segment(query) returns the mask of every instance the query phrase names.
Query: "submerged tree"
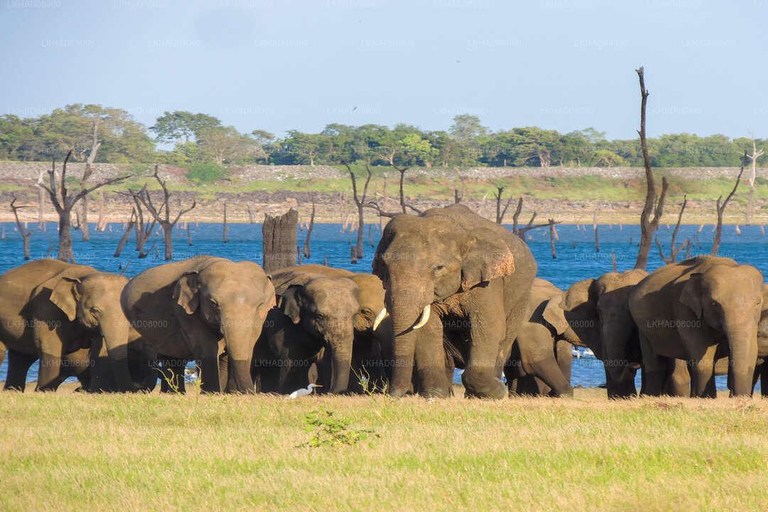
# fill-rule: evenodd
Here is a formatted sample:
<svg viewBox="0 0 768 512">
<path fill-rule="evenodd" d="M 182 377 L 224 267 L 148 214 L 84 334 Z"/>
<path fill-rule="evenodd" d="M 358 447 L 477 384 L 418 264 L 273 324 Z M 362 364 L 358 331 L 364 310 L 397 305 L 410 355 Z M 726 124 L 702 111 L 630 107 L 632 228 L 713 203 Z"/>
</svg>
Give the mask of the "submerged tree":
<svg viewBox="0 0 768 512">
<path fill-rule="evenodd" d="M 59 227 L 58 260 L 74 263 L 74 255 L 72 249 L 71 229 L 72 225 L 71 220 L 72 211 L 77 203 L 94 191 L 107 185 L 123 182 L 128 179 L 130 175 L 109 179 L 89 187 L 81 186 L 81 190 L 74 194 L 70 194 L 66 184 L 67 165 L 72 153 L 71 149 L 67 154 L 62 167 L 59 183 L 56 182 L 55 159 L 52 163 L 52 168 L 48 171 L 49 177 L 49 185 L 39 184 L 48 194 L 59 217 Z M 81 180 L 81 184 L 85 182 Z"/>
<path fill-rule="evenodd" d="M 172 194 L 168 189 L 166 181 L 162 180 L 158 174 L 158 166 L 156 163 L 153 176 L 160 185 L 163 197 L 159 207 L 155 205 L 146 184 L 139 192 L 132 193 L 144 206 L 154 219 L 161 227 L 163 231 L 164 243 L 165 249 L 164 260 L 173 260 L 173 229 L 182 216 L 194 209 L 196 205 L 195 199 L 189 208 L 185 209 L 181 208 L 175 217 L 172 219 L 170 211 L 170 198 Z"/>
<path fill-rule="evenodd" d="M 718 255 L 722 232 L 723 217 L 725 209 L 737 190 L 745 167 L 747 156 L 746 152 L 745 152 L 740 171 L 733 188 L 730 193 L 726 196 L 725 200 L 722 200 L 722 196 L 718 197 L 716 204 L 717 221 L 711 253 L 712 257 Z"/>
<path fill-rule="evenodd" d="M 21 235 L 23 240 L 23 251 L 25 260 L 30 260 L 30 238 L 32 231 L 25 228 L 19 218 L 18 211 L 27 206 L 20 206 L 16 205 L 17 198 L 13 195 L 10 207 L 14 216 L 18 231 Z"/>
<path fill-rule="evenodd" d="M 645 269 L 647 265 L 649 254 L 655 233 L 659 225 L 663 213 L 664 203 L 668 187 L 666 177 L 662 178 L 661 194 L 657 193 L 654 174 L 651 164 L 646 136 L 646 117 L 647 101 L 649 94 L 645 87 L 644 76 L 644 68 L 640 67 L 636 72 L 638 76 L 641 94 L 641 119 L 640 128 L 638 132 L 640 139 L 646 179 L 646 197 L 640 220 L 641 238 L 638 253 L 634 269 Z"/>
</svg>

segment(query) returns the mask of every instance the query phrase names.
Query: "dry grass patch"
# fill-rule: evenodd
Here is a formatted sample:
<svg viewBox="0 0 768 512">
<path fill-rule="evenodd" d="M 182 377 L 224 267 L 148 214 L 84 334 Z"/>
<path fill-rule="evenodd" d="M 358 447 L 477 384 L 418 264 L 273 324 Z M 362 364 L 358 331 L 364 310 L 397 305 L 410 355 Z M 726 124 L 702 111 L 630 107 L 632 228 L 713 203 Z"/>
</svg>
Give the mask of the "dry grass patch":
<svg viewBox="0 0 768 512">
<path fill-rule="evenodd" d="M 80 509 L 123 510 L 199 508 L 220 509 L 367 510 L 388 506 L 403 510 L 474 508 L 495 509 L 512 504 L 521 509 L 562 508 L 577 510 L 664 510 L 672 508 L 765 509 L 765 490 L 768 483 L 768 401 L 754 400 L 647 399 L 608 403 L 601 390 L 578 390 L 574 400 L 520 399 L 492 402 L 460 399 L 428 402 L 418 398 L 313 397 L 292 401 L 272 397 L 42 394 L 0 393 L 0 510 Z M 332 411 L 334 417 L 347 419 L 348 427 L 376 433 L 351 445 L 299 447 L 311 438 L 305 418 L 314 411 Z"/>
</svg>

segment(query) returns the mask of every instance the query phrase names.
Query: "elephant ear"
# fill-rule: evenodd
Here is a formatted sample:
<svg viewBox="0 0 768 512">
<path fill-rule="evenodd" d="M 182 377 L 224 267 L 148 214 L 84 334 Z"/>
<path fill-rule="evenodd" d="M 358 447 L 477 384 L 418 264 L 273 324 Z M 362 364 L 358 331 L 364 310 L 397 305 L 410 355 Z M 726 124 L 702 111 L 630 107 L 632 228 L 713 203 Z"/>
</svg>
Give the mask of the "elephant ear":
<svg viewBox="0 0 768 512">
<path fill-rule="evenodd" d="M 281 294 L 280 299 L 279 306 L 285 315 L 289 317 L 294 324 L 298 324 L 301 319 L 301 293 L 302 287 L 299 285 L 291 285 Z"/>
<path fill-rule="evenodd" d="M 59 281 L 53 288 L 50 297 L 51 302 L 57 306 L 67 317 L 69 321 L 74 321 L 76 317 L 77 307 L 77 303 L 80 297 L 80 292 L 78 287 L 81 282 L 79 279 L 72 277 L 62 277 Z"/>
<path fill-rule="evenodd" d="M 199 284 L 198 273 L 195 271 L 184 273 L 176 283 L 173 293 L 173 299 L 188 315 L 192 315 L 199 307 Z"/>
<path fill-rule="evenodd" d="M 473 231 L 470 239 L 465 246 L 463 254 L 461 273 L 461 288 L 465 291 L 479 284 L 497 278 L 508 276 L 515 272 L 515 261 L 513 253 L 504 241 L 498 234 L 486 229 L 479 229 Z"/>
<path fill-rule="evenodd" d="M 701 286 L 701 273 L 693 273 L 683 287 L 679 300 L 684 305 L 687 307 L 700 319 L 702 315 Z"/>
<path fill-rule="evenodd" d="M 548 300 L 542 314 L 543 319 L 554 328 L 558 334 L 563 334 L 568 329 L 569 325 L 566 318 L 561 304 L 562 300 L 562 295 L 558 295 Z"/>
</svg>

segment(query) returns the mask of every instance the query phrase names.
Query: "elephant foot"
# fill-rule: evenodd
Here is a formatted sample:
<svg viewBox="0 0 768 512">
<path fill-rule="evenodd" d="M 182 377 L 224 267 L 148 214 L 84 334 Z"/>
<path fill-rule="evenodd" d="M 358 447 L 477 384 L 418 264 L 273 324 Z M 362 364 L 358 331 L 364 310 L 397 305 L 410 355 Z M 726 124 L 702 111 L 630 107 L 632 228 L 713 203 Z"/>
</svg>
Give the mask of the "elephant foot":
<svg viewBox="0 0 768 512">
<path fill-rule="evenodd" d="M 420 391 L 419 394 L 421 396 L 428 399 L 437 398 L 449 398 L 451 395 L 451 391 L 446 389 L 440 388 L 428 388 Z"/>
<path fill-rule="evenodd" d="M 508 388 L 503 382 L 494 375 L 485 374 L 467 369 L 462 375 L 462 381 L 465 386 L 465 398 L 502 399 L 506 398 L 508 394 Z"/>
</svg>

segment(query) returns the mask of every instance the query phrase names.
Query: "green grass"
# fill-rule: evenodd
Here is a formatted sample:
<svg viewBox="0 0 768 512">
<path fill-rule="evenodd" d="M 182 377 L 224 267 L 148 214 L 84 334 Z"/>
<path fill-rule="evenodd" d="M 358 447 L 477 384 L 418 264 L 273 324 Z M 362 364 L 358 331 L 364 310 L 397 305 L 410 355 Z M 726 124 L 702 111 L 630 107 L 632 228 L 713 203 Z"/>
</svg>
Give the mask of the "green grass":
<svg viewBox="0 0 768 512">
<path fill-rule="evenodd" d="M 497 402 L 455 399 L 428 402 L 418 398 L 312 397 L 291 401 L 269 396 L 91 396 L 76 394 L 0 394 L 0 510 L 84 509 L 105 510 L 233 509 L 366 510 L 388 507 L 397 510 L 427 510 L 498 509 L 514 503 L 516 509 L 621 510 L 715 509 L 764 510 L 768 462 L 768 400 L 735 400 L 647 399 L 609 403 L 599 390 L 578 390 L 575 400 L 513 399 Z M 352 429 L 373 432 L 355 445 L 307 447 L 313 433 L 307 430 L 307 414 L 331 411 Z"/>
</svg>

